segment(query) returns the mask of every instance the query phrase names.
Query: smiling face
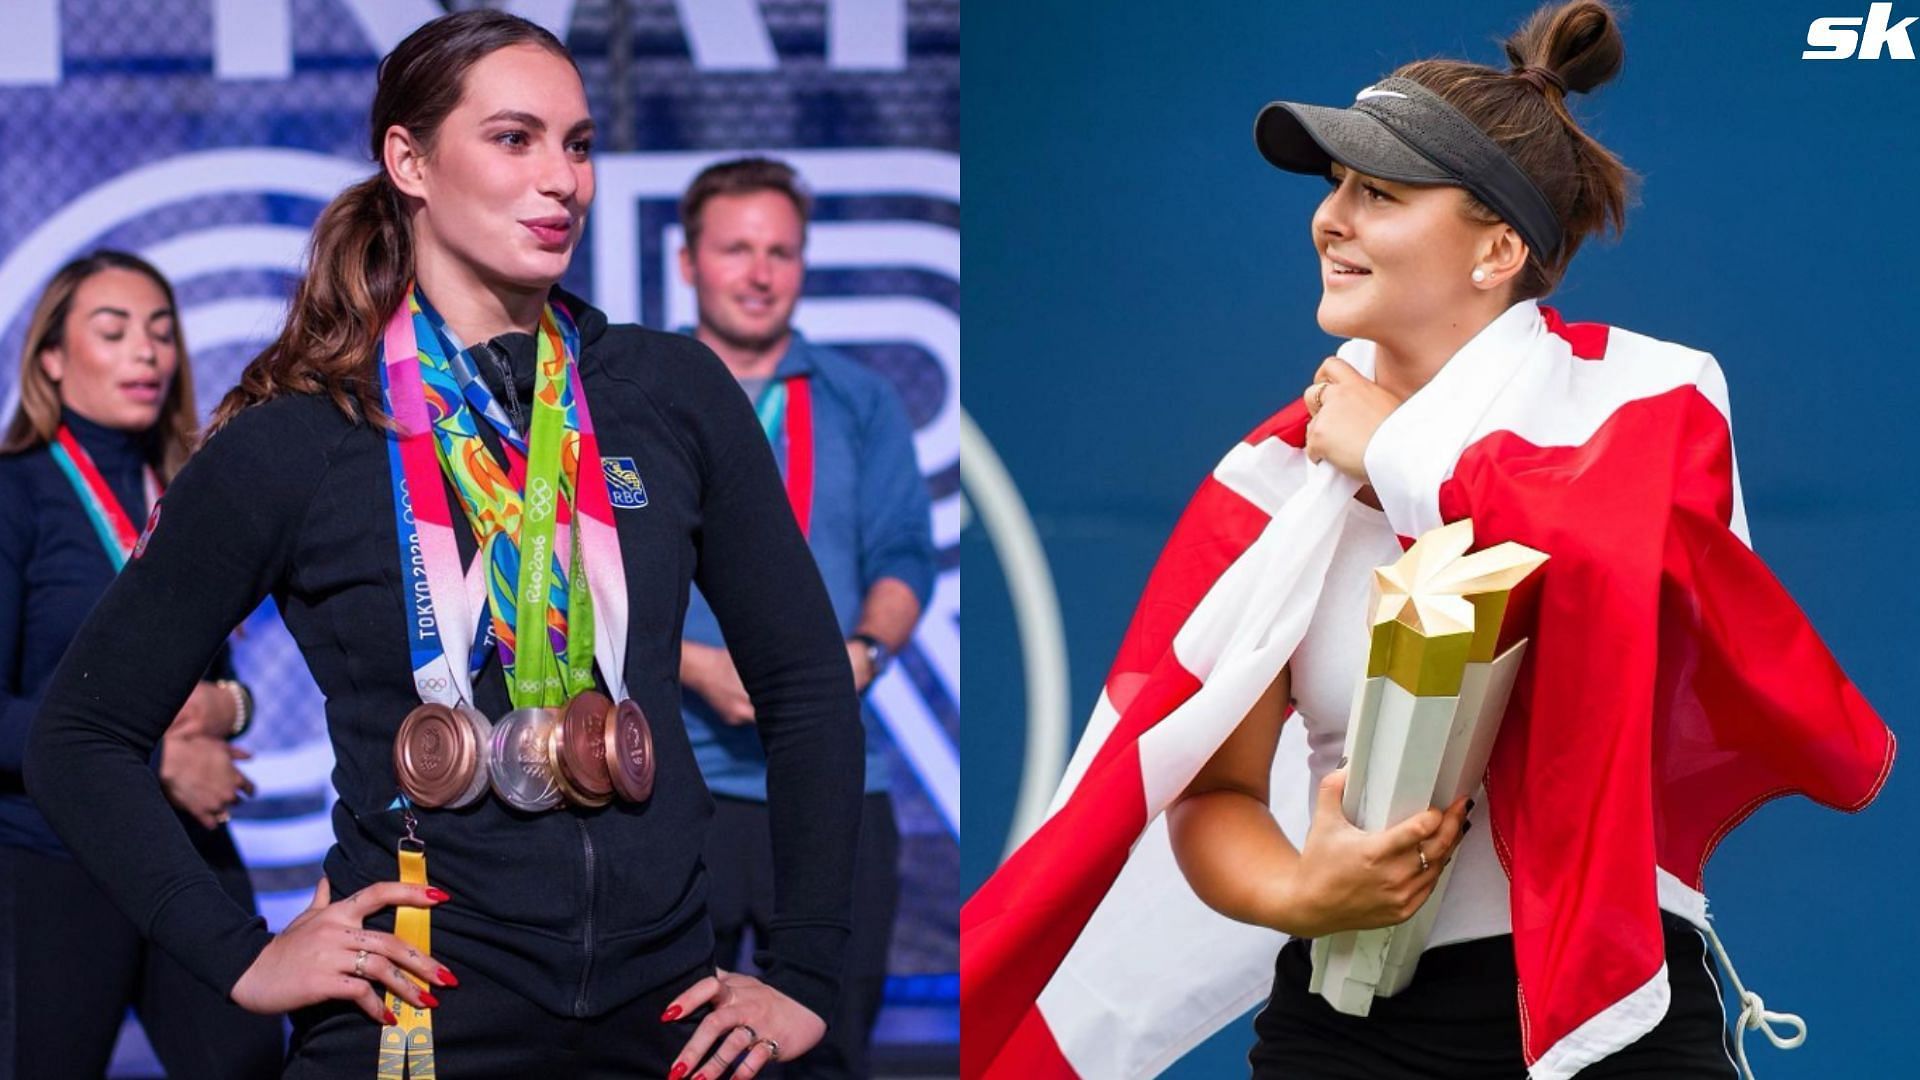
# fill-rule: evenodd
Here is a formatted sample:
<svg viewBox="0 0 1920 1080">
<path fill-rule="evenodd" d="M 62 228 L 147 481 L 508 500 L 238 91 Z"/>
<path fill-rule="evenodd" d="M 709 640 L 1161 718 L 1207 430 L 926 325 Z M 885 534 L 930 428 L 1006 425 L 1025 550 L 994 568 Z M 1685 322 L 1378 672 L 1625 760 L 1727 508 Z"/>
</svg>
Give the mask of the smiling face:
<svg viewBox="0 0 1920 1080">
<path fill-rule="evenodd" d="M 60 331 L 59 343 L 41 351 L 38 359 L 49 379 L 56 383 L 61 405 L 100 425 L 136 433 L 152 428 L 159 419 L 171 391 L 180 360 L 174 311 L 162 286 L 144 273 L 115 267 L 103 269 L 86 277 L 76 289 Z"/>
<path fill-rule="evenodd" d="M 1385 342 L 1405 342 L 1458 318 L 1462 311 L 1483 305 L 1488 284 L 1504 284 L 1507 261 L 1497 253 L 1502 232 L 1512 232 L 1504 223 L 1485 224 L 1468 217 L 1468 196 L 1460 187 L 1412 185 L 1375 179 L 1334 164 L 1332 174 L 1333 188 L 1312 217 L 1312 238 L 1321 263 L 1323 294 L 1318 310 L 1319 325 L 1331 335 Z M 1489 270 L 1495 281 L 1476 283 L 1471 277 L 1476 268 Z"/>
<path fill-rule="evenodd" d="M 401 126 L 389 130 L 386 165 L 397 187 L 423 204 L 414 221 L 415 254 L 422 267 L 458 266 L 462 276 L 494 288 L 543 291 L 565 274 L 595 191 L 591 152 L 593 127 L 580 78 L 569 60 L 535 44 L 499 48 L 473 64 L 466 74 L 461 100 L 423 147 Z"/>
<path fill-rule="evenodd" d="M 681 250 L 681 275 L 696 292 L 700 331 L 731 348 L 754 353 L 769 353 L 785 343 L 804 278 L 804 222 L 792 199 L 780 191 L 762 190 L 712 196 L 702 208 L 696 246 Z"/>
</svg>

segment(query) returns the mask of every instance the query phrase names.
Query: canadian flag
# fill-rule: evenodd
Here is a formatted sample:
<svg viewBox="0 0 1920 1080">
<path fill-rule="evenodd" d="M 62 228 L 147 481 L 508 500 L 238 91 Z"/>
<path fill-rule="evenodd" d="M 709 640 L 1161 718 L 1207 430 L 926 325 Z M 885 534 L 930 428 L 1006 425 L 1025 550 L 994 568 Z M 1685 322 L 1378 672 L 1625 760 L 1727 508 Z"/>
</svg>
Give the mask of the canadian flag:
<svg viewBox="0 0 1920 1080">
<path fill-rule="evenodd" d="M 1797 793 L 1850 812 L 1872 801 L 1892 768 L 1895 739 L 1748 545 L 1723 376 L 1711 355 L 1600 324 L 1564 324 L 1553 310 L 1525 300 L 1487 326 L 1380 426 L 1366 452 L 1367 475 L 1398 535 L 1412 539 L 1446 522 L 1471 518 L 1478 546 L 1516 540 L 1551 557 L 1517 597 L 1514 622 L 1531 641 L 1485 781 L 1495 846 L 1509 878 L 1525 1059 L 1535 1080 L 1568 1077 L 1652 1030 L 1669 1006 L 1660 908 L 1704 923 L 1703 866 L 1725 834 L 1770 798 Z M 1304 457 L 1306 412 L 1296 401 L 1236 445 L 1192 499 L 1158 562 L 1047 820 L 967 902 L 962 913 L 962 1073 L 967 1077 L 1150 1077 L 1266 995 L 1280 933 L 1230 922 L 1199 904 L 1174 865 L 1162 815 L 1294 654 L 1317 601 L 1354 481 Z M 1304 836 L 1310 786 L 1298 722 L 1285 725 L 1274 768 L 1274 813 L 1296 845 Z M 1373 372 L 1373 345 L 1353 340 L 1339 354 L 1364 374 Z"/>
</svg>

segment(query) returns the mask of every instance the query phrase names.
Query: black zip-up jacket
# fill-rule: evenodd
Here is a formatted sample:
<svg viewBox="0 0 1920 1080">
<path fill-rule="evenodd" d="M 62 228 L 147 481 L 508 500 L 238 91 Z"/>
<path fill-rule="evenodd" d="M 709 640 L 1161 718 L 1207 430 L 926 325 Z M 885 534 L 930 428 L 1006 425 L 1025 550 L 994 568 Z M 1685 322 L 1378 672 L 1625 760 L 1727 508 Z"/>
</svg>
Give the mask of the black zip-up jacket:
<svg viewBox="0 0 1920 1080">
<path fill-rule="evenodd" d="M 823 586 L 790 511 L 769 446 L 748 403 L 718 359 L 693 339 L 608 323 L 600 312 L 562 293 L 582 333 L 581 370 L 603 457 L 631 458 L 646 490 L 645 506 L 614 510 L 631 598 L 626 683 L 652 723 L 659 771 L 650 802 L 522 814 L 491 795 L 466 810 L 419 812 L 430 880 L 453 896 L 432 911 L 434 956 L 457 971 L 466 964 L 557 1014 L 591 1018 L 712 961 L 701 854 L 712 805 L 679 721 L 679 638 L 692 579 L 718 612 L 768 750 L 776 887 L 781 904 L 761 960 L 767 981 L 821 1016 L 831 1015 L 847 928 L 861 786 L 862 730 L 847 657 Z M 193 852 L 147 766 L 148 754 L 228 631 L 265 596 L 273 595 L 324 696 L 336 762 L 335 840 L 324 867 L 335 898 L 397 875 L 396 846 L 402 830 L 390 750 L 400 722 L 415 705 L 387 450 L 379 430 L 351 422 L 324 396 L 291 395 L 245 410 L 209 441 L 169 488 L 143 553 L 129 563 L 89 618 L 48 687 L 25 759 L 28 788 L 66 844 L 145 933 L 199 976 L 227 992 L 271 939 L 261 920 L 233 904 Z M 510 355 L 520 404 L 531 396 L 532 339 L 510 334 L 477 367 L 501 390 L 500 354 Z M 477 706 L 496 719 L 512 709 L 497 656 L 476 680 Z M 475 543 L 456 508 L 461 555 L 470 560 Z M 391 911 L 369 924 L 391 929 Z"/>
</svg>

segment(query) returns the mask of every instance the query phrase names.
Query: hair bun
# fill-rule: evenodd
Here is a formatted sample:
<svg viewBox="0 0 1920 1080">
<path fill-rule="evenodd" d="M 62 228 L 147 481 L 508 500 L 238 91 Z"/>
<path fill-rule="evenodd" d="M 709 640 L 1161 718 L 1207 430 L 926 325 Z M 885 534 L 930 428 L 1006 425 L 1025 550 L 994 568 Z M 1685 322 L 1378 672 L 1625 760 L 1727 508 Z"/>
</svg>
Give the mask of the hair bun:
<svg viewBox="0 0 1920 1080">
<path fill-rule="evenodd" d="M 1624 58 L 1624 44 L 1613 9 L 1601 0 L 1572 0 L 1539 8 L 1520 29 L 1507 39 L 1503 46 L 1516 74 L 1544 90 L 1547 82 L 1557 86 L 1562 92 L 1587 93 L 1617 75 Z"/>
</svg>

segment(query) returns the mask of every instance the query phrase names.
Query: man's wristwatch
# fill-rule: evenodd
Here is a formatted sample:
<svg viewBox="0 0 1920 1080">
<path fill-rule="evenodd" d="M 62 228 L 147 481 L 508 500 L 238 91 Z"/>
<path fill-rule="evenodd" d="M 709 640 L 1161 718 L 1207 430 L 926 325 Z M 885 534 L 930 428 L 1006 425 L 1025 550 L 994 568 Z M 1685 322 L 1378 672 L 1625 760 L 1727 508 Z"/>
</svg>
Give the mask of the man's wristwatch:
<svg viewBox="0 0 1920 1080">
<path fill-rule="evenodd" d="M 892 657 L 891 653 L 887 646 L 874 636 L 862 633 L 855 633 L 848 640 L 861 643 L 865 648 L 871 671 L 869 686 L 876 682 L 885 671 Z"/>
</svg>

